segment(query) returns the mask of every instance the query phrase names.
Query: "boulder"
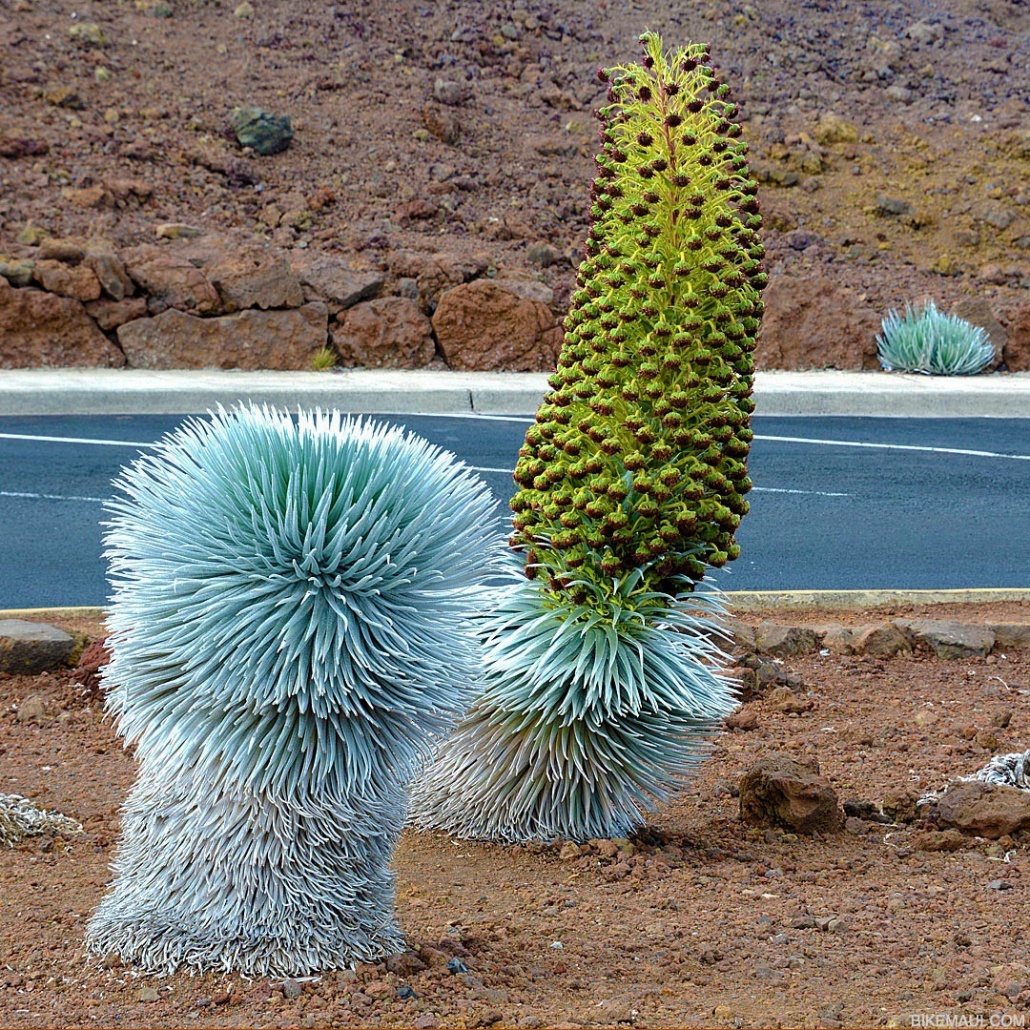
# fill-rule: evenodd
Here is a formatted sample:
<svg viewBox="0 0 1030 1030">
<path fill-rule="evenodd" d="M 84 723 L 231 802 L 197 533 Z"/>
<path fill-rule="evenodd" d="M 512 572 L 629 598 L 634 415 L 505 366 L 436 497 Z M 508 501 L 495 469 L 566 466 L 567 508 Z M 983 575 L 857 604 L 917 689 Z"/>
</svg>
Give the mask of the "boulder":
<svg viewBox="0 0 1030 1030">
<path fill-rule="evenodd" d="M 854 634 L 850 647 L 854 653 L 882 657 L 908 652 L 912 650 L 909 640 L 900 628 L 891 623 L 860 627 Z"/>
<path fill-rule="evenodd" d="M 30 288 L 14 289 L 4 278 L 0 278 L 0 368 L 51 367 L 119 367 L 125 364 L 124 355 L 101 332 L 78 300 Z"/>
<path fill-rule="evenodd" d="M 283 254 L 273 248 L 245 244 L 217 235 L 173 239 L 162 245 L 147 244 L 127 251 L 122 254 L 129 275 L 150 296 L 149 309 L 156 313 L 168 308 L 200 315 L 226 314 L 250 308 L 268 309 L 301 307 L 305 300 L 302 286 Z"/>
<path fill-rule="evenodd" d="M 222 310 L 222 302 L 217 291 L 202 269 L 192 262 L 186 248 L 145 244 L 123 251 L 121 255 L 129 276 L 149 298 L 150 310 L 160 311 L 171 308 L 179 311 L 203 315 L 219 314 Z"/>
<path fill-rule="evenodd" d="M 101 295 L 101 285 L 93 271 L 85 265 L 70 265 L 58 260 L 39 260 L 35 262 L 33 272 L 35 281 L 46 290 L 51 293 L 85 302 L 98 299 Z"/>
<path fill-rule="evenodd" d="M 941 826 L 955 828 L 967 833 L 990 839 L 995 839 L 1030 826 L 1030 792 L 1014 787 L 972 780 L 953 783 L 942 796 L 931 803 L 929 815 Z"/>
<path fill-rule="evenodd" d="M 153 318 L 144 318 L 121 325 L 116 332 L 130 367 L 152 369 L 191 368 L 222 368 L 296 370 L 309 369 L 312 354 L 327 344 L 328 310 L 321 302 L 311 302 L 299 308 L 281 311 L 246 310 L 235 314 L 212 318 L 202 318 L 171 309 Z"/>
<path fill-rule="evenodd" d="M 300 281 L 306 300 L 320 300 L 326 303 L 331 316 L 336 316 L 340 312 L 375 296 L 385 281 L 384 275 L 378 272 L 351 269 L 331 254 L 306 251 L 292 251 L 288 258 L 293 275 Z"/>
<path fill-rule="evenodd" d="M 414 300 L 398 297 L 385 297 L 358 304 L 344 312 L 331 331 L 333 343 L 344 365 L 358 365 L 367 367 L 412 369 L 422 367 L 430 362 L 435 354 L 431 323 Z"/>
<path fill-rule="evenodd" d="M 540 371 L 554 368 L 563 334 L 550 307 L 540 300 L 523 294 L 532 287 L 481 279 L 451 288 L 442 294 L 432 322 L 440 349 L 449 367 L 456 370 Z"/>
<path fill-rule="evenodd" d="M 146 316 L 148 312 L 146 299 L 142 297 L 129 297 L 119 301 L 103 298 L 87 303 L 84 308 L 102 330 L 107 331 L 114 329 L 123 324 Z"/>
<path fill-rule="evenodd" d="M 819 649 L 820 643 L 819 635 L 811 627 L 791 626 L 764 621 L 755 628 L 755 646 L 759 653 L 773 655 L 794 655 L 814 652 Z"/>
<path fill-rule="evenodd" d="M 947 659 L 959 659 L 975 656 L 985 656 L 994 648 L 995 635 L 987 626 L 978 626 L 947 620 L 918 620 L 896 619 L 893 624 L 913 643 L 931 648 L 937 657 Z"/>
<path fill-rule="evenodd" d="M 31 622 L 18 619 L 0 620 L 0 671 L 11 674 L 33 675 L 65 666 L 72 655 L 75 645 L 73 637 L 67 633 L 48 624 Z"/>
<path fill-rule="evenodd" d="M 878 368 L 876 336 L 881 330 L 881 317 L 853 292 L 820 275 L 798 276 L 782 274 L 771 276 L 763 295 L 765 312 L 755 351 L 756 366 L 761 369 L 799 370 L 829 368 L 845 369 Z"/>
<path fill-rule="evenodd" d="M 804 835 L 838 832 L 843 826 L 843 813 L 832 785 L 820 774 L 817 762 L 804 763 L 781 754 L 773 754 L 759 760 L 741 779 L 739 790 L 740 818 L 751 825 L 785 828 Z"/>
<path fill-rule="evenodd" d="M 1030 303 L 1010 305 L 999 314 L 1006 331 L 1006 340 L 1001 354 L 1009 372 L 1030 371 Z"/>
<path fill-rule="evenodd" d="M 961 299 L 952 308 L 953 314 L 973 325 L 984 329 L 994 349 L 994 358 L 991 364 L 993 366 L 1002 360 L 1008 337 L 1007 332 L 995 316 L 992 305 L 987 298 L 978 295 Z"/>
<path fill-rule="evenodd" d="M 304 304 L 304 293 L 299 280 L 294 274 L 287 260 L 281 253 L 248 248 L 219 254 L 203 269 L 221 297 L 224 311 L 231 312 L 252 308 L 264 310 L 280 308 L 297 308 Z"/>
<path fill-rule="evenodd" d="M 1030 649 L 1030 623 L 1026 622 L 1019 623 L 992 623 L 987 626 L 995 636 L 995 647 L 1009 649 Z"/>
<path fill-rule="evenodd" d="M 84 263 L 93 273 L 107 297 L 117 302 L 133 295 L 135 291 L 133 283 L 121 259 L 110 245 L 100 244 L 91 244 L 84 255 Z"/>
<path fill-rule="evenodd" d="M 85 248 L 79 239 L 47 237 L 40 241 L 37 255 L 40 260 L 53 261 L 58 261 L 73 265 L 80 264 L 84 257 Z"/>
<path fill-rule="evenodd" d="M 403 252 L 390 262 L 391 271 L 396 275 L 409 275 L 416 280 L 420 299 L 427 311 L 433 312 L 437 306 L 441 294 L 452 287 L 471 281 L 481 276 L 489 267 L 489 258 L 483 254 L 470 256 L 441 252 L 428 256 Z"/>
</svg>

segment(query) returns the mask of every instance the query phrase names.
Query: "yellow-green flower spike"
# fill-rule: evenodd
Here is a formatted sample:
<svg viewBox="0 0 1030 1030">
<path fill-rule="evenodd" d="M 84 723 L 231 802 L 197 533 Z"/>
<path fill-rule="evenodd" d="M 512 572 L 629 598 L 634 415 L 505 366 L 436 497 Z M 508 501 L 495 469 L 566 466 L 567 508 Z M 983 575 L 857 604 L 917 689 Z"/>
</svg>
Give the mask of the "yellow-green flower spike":
<svg viewBox="0 0 1030 1030">
<path fill-rule="evenodd" d="M 693 588 L 709 566 L 719 567 L 740 554 L 733 535 L 746 511 L 754 343 L 762 310 L 761 293 L 765 280 L 755 181 L 750 176 L 730 91 L 711 67 L 707 45 L 693 44 L 666 55 L 657 34 L 645 33 L 643 62 L 600 73 L 610 84 L 608 104 L 597 113 L 603 124 L 586 258 L 581 264 L 552 388 L 526 437 L 515 471 L 513 546 L 527 553 L 527 575 L 546 577 L 552 591 L 580 590 L 583 577 L 599 583 L 643 568 L 648 586 L 673 595 Z"/>
</svg>

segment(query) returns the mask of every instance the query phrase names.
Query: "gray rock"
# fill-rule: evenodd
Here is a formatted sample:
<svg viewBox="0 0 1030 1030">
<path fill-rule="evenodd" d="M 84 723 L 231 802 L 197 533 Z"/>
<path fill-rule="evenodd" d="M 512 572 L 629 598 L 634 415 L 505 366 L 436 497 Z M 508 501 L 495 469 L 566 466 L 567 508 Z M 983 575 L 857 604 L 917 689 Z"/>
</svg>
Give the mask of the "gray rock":
<svg viewBox="0 0 1030 1030">
<path fill-rule="evenodd" d="M 943 26 L 939 24 L 928 24 L 921 20 L 906 28 L 905 35 L 913 41 L 922 45 L 930 45 L 943 38 L 944 34 Z"/>
<path fill-rule="evenodd" d="M 884 91 L 887 98 L 893 102 L 906 104 L 911 104 L 915 98 L 915 94 L 913 90 L 898 84 L 893 84 Z"/>
<path fill-rule="evenodd" d="M 818 649 L 820 643 L 818 634 L 812 629 L 807 627 L 790 626 L 769 622 L 762 622 L 755 630 L 755 641 L 757 650 L 761 653 L 775 655 L 792 655 L 810 653 Z"/>
<path fill-rule="evenodd" d="M 302 992 L 302 985 L 295 979 L 291 978 L 287 978 L 284 982 L 282 987 L 283 997 L 288 1000 L 295 1000 L 301 996 Z"/>
<path fill-rule="evenodd" d="M 468 87 L 464 84 L 438 78 L 434 81 L 433 93 L 436 100 L 449 106 L 455 106 L 465 101 L 469 94 Z"/>
<path fill-rule="evenodd" d="M 229 120 L 240 146 L 249 147 L 259 154 L 266 156 L 273 155 L 287 149 L 294 135 L 290 118 L 286 116 L 272 114 L 257 107 L 247 106 L 234 109 Z"/>
<path fill-rule="evenodd" d="M 46 623 L 35 623 L 18 619 L 0 620 L 0 671 L 8 673 L 33 675 L 41 672 L 66 666 L 73 652 L 75 644 L 73 638 L 65 632 Z"/>
<path fill-rule="evenodd" d="M 995 648 L 1021 649 L 1030 648 L 1030 623 L 998 623 L 996 624 L 989 624 L 987 628 L 995 634 Z"/>
<path fill-rule="evenodd" d="M 40 725 L 46 721 L 46 714 L 43 699 L 37 695 L 32 695 L 22 701 L 18 708 L 17 719 L 18 723 L 35 722 Z"/>
<path fill-rule="evenodd" d="M 912 206 L 905 201 L 896 198 L 892 198 L 882 193 L 876 194 L 876 208 L 878 213 L 888 216 L 899 216 L 911 214 L 913 210 Z"/>
<path fill-rule="evenodd" d="M 19 260 L 8 259 L 0 261 L 0 276 L 7 280 L 14 287 L 28 287 L 34 279 L 34 262 L 30 260 Z"/>
<path fill-rule="evenodd" d="M 938 658 L 955 659 L 988 655 L 995 645 L 995 635 L 988 627 L 971 625 L 947 620 L 914 620 L 898 619 L 893 622 L 913 643 L 931 647 Z"/>
<path fill-rule="evenodd" d="M 545 241 L 539 241 L 530 245 L 527 249 L 526 255 L 528 261 L 541 267 L 548 267 L 554 264 L 561 256 L 557 250 Z"/>
</svg>

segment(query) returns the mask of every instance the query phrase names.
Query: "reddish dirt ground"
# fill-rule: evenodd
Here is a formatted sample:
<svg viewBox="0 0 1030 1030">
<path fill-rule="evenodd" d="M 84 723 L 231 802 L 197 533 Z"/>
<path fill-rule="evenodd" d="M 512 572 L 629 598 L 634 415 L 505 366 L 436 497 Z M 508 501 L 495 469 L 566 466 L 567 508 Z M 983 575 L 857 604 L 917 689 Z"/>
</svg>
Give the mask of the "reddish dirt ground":
<svg viewBox="0 0 1030 1030">
<path fill-rule="evenodd" d="M 284 0 L 144 0 L 114 4 L 88 0 L 0 0 L 0 221 L 0 255 L 32 257 L 16 238 L 30 225 L 60 236 L 105 236 L 118 245 L 153 241 L 158 223 L 185 222 L 271 240 L 280 247 L 337 251 L 354 265 L 394 272 L 404 251 L 482 254 L 492 268 L 537 275 L 555 289 L 556 307 L 565 303 L 585 234 L 597 128 L 592 112 L 604 100 L 596 69 L 638 59 L 638 33 L 657 29 L 670 46 L 692 40 L 711 41 L 714 62 L 733 87 L 760 180 L 770 272 L 816 272 L 855 289 L 878 311 L 931 296 L 942 305 L 983 297 L 997 311 L 1026 291 L 1030 220 L 1026 180 L 1030 7 L 1025 0 L 760 0 L 633 1 L 532 0 L 457 2 L 347 0 L 300 5 Z M 249 103 L 291 118 L 295 134 L 290 149 L 269 158 L 243 154 L 226 126 L 233 107 Z M 551 244 L 558 260 L 541 269 L 528 254 L 539 240 Z M 826 115 L 850 122 L 854 138 L 824 132 Z"/>
<path fill-rule="evenodd" d="M 788 715 L 765 692 L 744 706 L 757 717 L 754 729 L 723 731 L 686 794 L 653 814 L 644 831 L 609 857 L 610 844 L 508 848 L 406 832 L 396 855 L 397 906 L 410 951 L 381 963 L 301 982 L 206 975 L 141 976 L 112 957 L 100 962 L 82 954 L 83 925 L 104 891 L 119 832 L 119 808 L 136 772 L 99 705 L 69 673 L 0 678 L 0 792 L 24 794 L 83 823 L 83 835 L 31 838 L 0 853 L 0 1026 L 309 1027 L 352 1026 L 478 1027 L 483 1026 L 910 1026 L 915 1016 L 1019 1020 L 1030 1010 L 1030 972 L 1022 926 L 1030 882 L 1030 840 L 963 838 L 917 822 L 884 823 L 853 816 L 845 830 L 822 839 L 748 827 L 738 818 L 737 782 L 754 761 L 773 752 L 817 760 L 845 804 L 900 805 L 982 767 L 993 754 L 1025 750 L 1030 732 L 1030 651 L 946 661 L 925 653 L 891 658 L 816 654 L 779 663 L 811 710 Z M 1027 606 L 1020 604 L 951 607 L 945 614 L 972 622 L 1027 620 Z M 32 694 L 43 700 L 42 720 L 19 722 L 17 709 Z M 940 617 L 944 609 L 895 608 L 890 615 Z M 838 612 L 812 612 L 812 622 L 849 621 Z M 63 625 L 96 635 L 100 625 L 73 620 Z M 457 955 L 469 971 L 453 975 L 445 963 Z"/>
</svg>

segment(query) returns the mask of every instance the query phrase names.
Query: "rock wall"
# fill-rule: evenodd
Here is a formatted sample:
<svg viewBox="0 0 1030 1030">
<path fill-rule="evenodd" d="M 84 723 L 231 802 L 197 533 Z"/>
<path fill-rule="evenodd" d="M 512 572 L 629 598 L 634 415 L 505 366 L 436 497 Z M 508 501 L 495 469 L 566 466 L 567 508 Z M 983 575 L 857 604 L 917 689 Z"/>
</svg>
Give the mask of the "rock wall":
<svg viewBox="0 0 1030 1030">
<path fill-rule="evenodd" d="M 563 297 L 528 270 L 496 272 L 488 255 L 396 251 L 378 268 L 354 268 L 342 254 L 295 249 L 287 252 L 254 240 L 211 234 L 182 225 L 158 226 L 157 241 L 119 249 L 103 240 L 37 238 L 15 257 L 0 255 L 0 368 L 39 367 L 225 368 L 296 370 L 311 369 L 316 355 L 328 348 L 341 365 L 409 369 L 435 364 L 459 370 L 537 371 L 553 369 L 560 345 Z M 881 318 L 858 294 L 820 273 L 773 275 L 765 295 L 766 314 L 755 354 L 759 369 L 877 368 L 875 341 Z M 1014 371 L 1030 369 L 1030 303 L 1012 303 L 996 312 L 981 298 L 959 313 L 989 330 L 995 343 L 999 367 Z"/>
</svg>

